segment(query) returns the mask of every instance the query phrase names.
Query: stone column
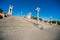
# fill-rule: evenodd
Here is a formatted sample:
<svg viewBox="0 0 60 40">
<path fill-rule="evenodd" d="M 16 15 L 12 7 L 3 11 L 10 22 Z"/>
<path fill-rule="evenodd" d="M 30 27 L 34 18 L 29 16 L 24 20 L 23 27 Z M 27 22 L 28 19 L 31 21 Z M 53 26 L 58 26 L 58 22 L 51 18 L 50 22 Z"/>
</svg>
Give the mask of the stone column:
<svg viewBox="0 0 60 40">
<path fill-rule="evenodd" d="M 51 23 L 50 24 L 52 25 L 52 16 L 50 16 L 50 21 Z"/>
<path fill-rule="evenodd" d="M 22 16 L 22 10 L 21 12 L 21 18 Z"/>
<path fill-rule="evenodd" d="M 9 8 L 8 15 L 12 15 L 13 6 L 9 5 Z"/>
<path fill-rule="evenodd" d="M 31 12 L 29 12 L 27 16 L 28 19 L 31 19 Z"/>
<path fill-rule="evenodd" d="M 57 25 L 57 21 L 56 19 L 56 24 L 54 25 Z"/>
<path fill-rule="evenodd" d="M 38 7 L 36 8 L 37 16 L 37 24 L 39 24 L 39 14 L 40 8 Z"/>
</svg>

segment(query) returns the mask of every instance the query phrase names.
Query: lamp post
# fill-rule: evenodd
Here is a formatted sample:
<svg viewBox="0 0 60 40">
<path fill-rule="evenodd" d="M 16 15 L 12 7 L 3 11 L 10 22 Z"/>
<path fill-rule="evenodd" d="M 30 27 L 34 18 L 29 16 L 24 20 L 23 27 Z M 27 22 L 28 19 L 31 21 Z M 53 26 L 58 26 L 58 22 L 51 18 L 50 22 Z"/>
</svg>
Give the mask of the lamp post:
<svg viewBox="0 0 60 40">
<path fill-rule="evenodd" d="M 37 24 L 39 24 L 39 14 L 40 8 L 38 7 L 36 8 L 37 16 Z"/>
</svg>

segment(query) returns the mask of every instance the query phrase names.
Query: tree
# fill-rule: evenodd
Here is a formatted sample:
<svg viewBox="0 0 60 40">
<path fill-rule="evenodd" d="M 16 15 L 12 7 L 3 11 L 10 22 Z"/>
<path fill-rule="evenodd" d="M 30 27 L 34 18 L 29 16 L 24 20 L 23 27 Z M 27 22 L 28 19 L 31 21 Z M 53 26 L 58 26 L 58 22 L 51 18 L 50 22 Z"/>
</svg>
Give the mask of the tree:
<svg viewBox="0 0 60 40">
<path fill-rule="evenodd" d="M 33 16 L 32 15 L 32 19 L 38 20 L 37 19 L 37 17 Z M 42 18 L 39 18 L 40 21 L 42 21 Z"/>
<path fill-rule="evenodd" d="M 4 18 L 2 17 L 4 16 L 0 15 L 0 19 Z"/>
<path fill-rule="evenodd" d="M 4 12 L 3 11 L 0 7 L 0 13 Z"/>
</svg>

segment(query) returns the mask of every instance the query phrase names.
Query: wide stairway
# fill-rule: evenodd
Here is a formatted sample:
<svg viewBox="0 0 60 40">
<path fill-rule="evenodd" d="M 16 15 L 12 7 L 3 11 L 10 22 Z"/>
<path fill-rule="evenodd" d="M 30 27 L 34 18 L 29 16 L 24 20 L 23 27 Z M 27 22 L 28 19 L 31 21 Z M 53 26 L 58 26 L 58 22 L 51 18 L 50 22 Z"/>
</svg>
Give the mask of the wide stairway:
<svg viewBox="0 0 60 40">
<path fill-rule="evenodd" d="M 40 21 L 39 27 L 38 25 L 35 24 L 36 20 L 33 20 L 33 19 L 28 19 L 23 17 L 7 17 L 8 18 L 0 19 L 0 40 L 60 40 L 60 26 L 53 27 L 48 24 L 48 25 L 47 24 Z M 42 26 L 44 27 L 41 31 L 41 28 Z M 48 27 L 47 26 L 48 26 Z M 50 27 L 49 27 L 50 26 Z M 47 28 L 46 27 L 47 27 Z"/>
</svg>

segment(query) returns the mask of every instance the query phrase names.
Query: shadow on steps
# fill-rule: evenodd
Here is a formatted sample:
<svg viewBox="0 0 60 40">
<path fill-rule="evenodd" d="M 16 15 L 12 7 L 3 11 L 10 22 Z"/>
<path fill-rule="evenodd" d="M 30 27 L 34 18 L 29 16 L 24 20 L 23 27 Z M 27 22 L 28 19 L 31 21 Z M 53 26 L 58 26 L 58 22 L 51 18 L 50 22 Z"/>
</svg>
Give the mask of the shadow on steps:
<svg viewBox="0 0 60 40">
<path fill-rule="evenodd" d="M 5 40 L 5 37 L 3 35 L 3 31 L 0 31 L 0 40 Z"/>
</svg>

